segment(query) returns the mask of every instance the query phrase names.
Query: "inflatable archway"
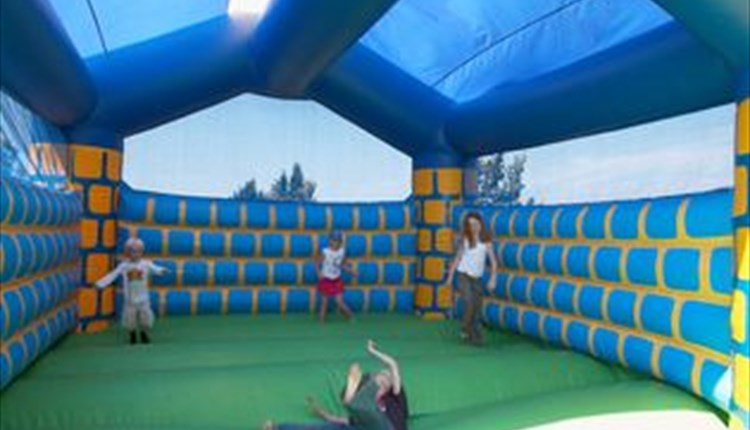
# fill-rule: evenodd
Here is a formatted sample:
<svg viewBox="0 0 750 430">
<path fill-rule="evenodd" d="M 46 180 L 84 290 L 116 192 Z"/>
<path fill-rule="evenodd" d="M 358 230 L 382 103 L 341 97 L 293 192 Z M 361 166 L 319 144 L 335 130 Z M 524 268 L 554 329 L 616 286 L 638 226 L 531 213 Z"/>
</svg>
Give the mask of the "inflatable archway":
<svg viewBox="0 0 750 430">
<path fill-rule="evenodd" d="M 242 0 L 87 3 L 37 0 L 3 0 L 1 18 L 2 90 L 61 133 L 73 194 L 2 178 L 2 353 L 0 361 L 4 428 L 244 427 L 261 412 L 301 414 L 282 404 L 306 383 L 326 385 L 290 356 L 341 364 L 355 355 L 353 346 L 335 336 L 392 336 L 406 357 L 417 416 L 415 428 L 520 428 L 606 412 L 658 409 L 716 410 L 734 430 L 750 427 L 750 341 L 747 336 L 750 283 L 750 220 L 747 189 L 750 164 L 750 9 L 746 0 L 587 0 L 462 1 L 381 0 L 353 1 Z M 474 186 L 474 159 L 486 153 L 525 148 L 627 127 L 729 103 L 737 103 L 735 189 L 641 200 L 577 205 L 481 208 L 495 236 L 501 263 L 499 288 L 486 302 L 484 322 L 500 329 L 492 340 L 513 352 L 504 354 L 491 349 L 470 353 L 444 339 L 451 325 L 443 320 L 463 309 L 444 276 L 454 237 Z M 121 180 L 123 139 L 247 92 L 282 98 L 315 100 L 413 158 L 413 198 L 407 202 L 332 204 L 250 202 L 155 194 L 130 189 Z M 267 337 L 243 337 L 245 325 L 273 334 L 280 345 L 287 330 L 317 340 L 310 326 L 293 319 L 238 320 L 228 314 L 312 312 L 316 306 L 310 257 L 333 228 L 347 231 L 347 249 L 359 269 L 346 298 L 358 312 L 416 314 L 422 318 L 371 319 L 348 331 L 321 332 L 327 347 L 302 355 L 288 338 L 286 355 L 274 350 Z M 98 291 L 91 284 L 111 269 L 123 240 L 134 235 L 145 240 L 147 253 L 172 269 L 172 275 L 154 281 L 152 303 L 159 316 L 216 314 L 225 318 L 165 319 L 161 324 L 175 347 L 128 357 L 111 342 L 117 331 L 108 328 L 120 300 L 113 289 Z M 29 371 L 22 373 L 72 328 L 100 334 L 69 337 Z M 210 347 L 189 349 L 212 335 L 226 342 L 221 361 Z M 638 375 L 665 381 L 706 401 L 700 402 Z M 111 369 L 132 366 L 142 374 L 129 380 Z M 93 18 L 97 47 L 79 27 Z M 228 357 L 242 357 L 265 366 L 251 371 Z M 273 369 L 286 364 L 295 368 L 288 373 Z M 262 351 L 241 349 L 249 341 Z"/>
</svg>

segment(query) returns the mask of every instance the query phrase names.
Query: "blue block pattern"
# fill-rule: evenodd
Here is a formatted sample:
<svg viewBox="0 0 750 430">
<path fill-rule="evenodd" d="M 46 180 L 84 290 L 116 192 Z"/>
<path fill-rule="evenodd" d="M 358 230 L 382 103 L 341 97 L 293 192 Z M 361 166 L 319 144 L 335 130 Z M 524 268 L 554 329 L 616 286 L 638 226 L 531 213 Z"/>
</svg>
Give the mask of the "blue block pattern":
<svg viewBox="0 0 750 430">
<path fill-rule="evenodd" d="M 233 314 L 279 313 L 296 312 L 309 313 L 314 312 L 319 304 L 319 295 L 314 288 L 304 287 L 274 287 L 226 288 L 221 287 L 207 288 L 188 288 L 176 290 L 161 288 L 152 288 L 152 308 L 158 316 L 212 315 Z M 368 312 L 387 312 L 412 313 L 414 308 L 414 294 L 410 287 L 373 286 L 367 288 L 353 287 L 345 290 L 344 297 L 348 305 L 355 311 Z M 122 312 L 122 292 L 117 290 L 115 307 L 118 315 Z"/>
<path fill-rule="evenodd" d="M 4 388 L 37 358 L 47 351 L 59 337 L 66 333 L 77 324 L 77 305 L 74 299 L 74 293 L 80 282 L 80 223 L 82 211 L 80 200 L 77 195 L 38 187 L 18 179 L 3 176 L 0 186 L 0 282 L 2 286 L 0 294 L 0 390 Z"/>
<path fill-rule="evenodd" d="M 485 314 L 487 322 L 494 326 L 529 335 L 650 374 L 692 391 L 720 406 L 729 400 L 717 397 L 713 390 L 726 369 L 730 351 L 729 308 L 733 286 L 732 191 L 727 189 L 695 194 L 629 201 L 551 206 L 481 207 L 498 249 L 497 288 L 486 303 Z M 458 233 L 460 220 L 467 211 L 481 208 L 458 205 L 452 212 L 453 228 Z"/>
<path fill-rule="evenodd" d="M 152 307 L 161 315 L 273 312 L 311 312 L 317 305 L 315 256 L 327 243 L 328 233 L 335 228 L 344 231 L 347 256 L 358 273 L 354 278 L 345 273 L 346 299 L 355 310 L 378 312 L 412 312 L 414 305 L 412 286 L 414 282 L 416 246 L 412 206 L 405 203 L 330 204 L 212 199 L 165 195 L 134 190 L 124 187 L 118 212 L 122 237 L 136 236 L 144 240 L 148 257 L 170 269 L 170 273 L 152 278 L 156 296 Z"/>
<path fill-rule="evenodd" d="M 217 199 L 168 195 L 135 190 L 124 186 L 121 192 L 118 213 L 119 219 L 130 224 L 157 225 L 175 227 L 203 227 L 214 226 L 232 229 L 243 228 L 273 230 L 311 230 L 324 232 L 333 229 L 370 231 L 393 230 L 412 230 L 413 210 L 410 205 L 400 202 L 368 203 L 353 204 L 345 203 L 308 203 L 257 201 L 243 202 L 231 199 Z"/>
<path fill-rule="evenodd" d="M 62 337 L 73 330 L 77 324 L 77 304 L 73 301 L 69 301 L 56 307 L 31 324 L 26 326 L 23 330 L 4 344 L 0 356 L 0 390 L 6 389 L 11 383 L 16 378 L 38 358 L 52 347 Z"/>
</svg>

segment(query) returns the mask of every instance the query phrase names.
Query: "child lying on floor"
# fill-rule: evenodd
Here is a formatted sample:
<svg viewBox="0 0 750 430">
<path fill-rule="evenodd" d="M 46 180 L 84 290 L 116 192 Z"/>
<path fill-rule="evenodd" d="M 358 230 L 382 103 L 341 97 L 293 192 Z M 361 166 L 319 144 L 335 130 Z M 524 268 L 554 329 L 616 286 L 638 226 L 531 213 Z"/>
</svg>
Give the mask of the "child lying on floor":
<svg viewBox="0 0 750 430">
<path fill-rule="evenodd" d="M 308 404 L 313 413 L 325 421 L 313 424 L 296 424 L 286 423 L 278 424 L 268 421 L 262 426 L 263 430 L 406 430 L 409 414 L 408 403 L 402 381 L 398 363 L 393 357 L 379 350 L 371 339 L 367 345 L 367 351 L 386 367 L 374 373 L 363 373 L 359 363 L 355 363 L 350 366 L 346 385 L 341 395 L 341 401 L 347 410 L 348 416 L 337 416 L 325 410 L 313 398 L 307 397 Z"/>
</svg>

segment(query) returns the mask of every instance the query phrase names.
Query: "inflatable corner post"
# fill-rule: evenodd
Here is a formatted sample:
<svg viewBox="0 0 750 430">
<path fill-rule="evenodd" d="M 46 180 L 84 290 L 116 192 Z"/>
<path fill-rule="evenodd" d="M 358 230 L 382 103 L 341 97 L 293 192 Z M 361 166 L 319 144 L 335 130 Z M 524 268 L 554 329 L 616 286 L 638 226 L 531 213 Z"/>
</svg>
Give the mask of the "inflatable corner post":
<svg viewBox="0 0 750 430">
<path fill-rule="evenodd" d="M 454 253 L 455 239 L 452 224 L 453 209 L 462 204 L 465 196 L 470 197 L 476 191 L 476 170 L 473 165 L 453 156 L 447 162 L 438 157 L 420 157 L 414 159 L 412 177 L 412 189 L 416 228 L 417 256 L 417 275 L 415 287 L 415 303 L 417 312 L 427 319 L 440 319 L 450 315 L 453 309 L 454 286 L 444 283 L 449 265 Z"/>
<path fill-rule="evenodd" d="M 750 199 L 748 192 L 750 177 L 750 83 L 750 70 L 745 70 L 737 104 L 734 178 L 735 182 L 733 213 L 734 226 L 735 282 L 732 304 L 731 322 L 734 386 L 731 406 L 732 416 L 731 429 L 750 429 L 750 338 L 748 332 L 750 325 L 749 315 L 750 299 Z"/>
<path fill-rule="evenodd" d="M 81 222 L 81 244 L 80 249 L 82 262 L 81 285 L 79 292 L 80 318 L 79 329 L 92 332 L 106 328 L 114 313 L 114 288 L 97 289 L 93 284 L 114 268 L 118 237 L 118 227 L 117 210 L 119 199 L 122 170 L 122 140 L 118 137 L 106 134 L 100 140 L 89 142 L 83 140 L 69 143 L 69 173 L 72 186 L 80 195 L 83 211 Z"/>
</svg>

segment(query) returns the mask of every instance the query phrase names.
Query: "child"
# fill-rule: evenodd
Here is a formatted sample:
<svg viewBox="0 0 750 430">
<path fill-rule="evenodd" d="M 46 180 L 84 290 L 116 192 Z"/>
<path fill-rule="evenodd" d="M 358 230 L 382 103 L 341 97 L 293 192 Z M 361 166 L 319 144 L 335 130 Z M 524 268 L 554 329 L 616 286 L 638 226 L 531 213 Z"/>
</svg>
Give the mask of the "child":
<svg viewBox="0 0 750 430">
<path fill-rule="evenodd" d="M 153 273 L 160 275 L 169 271 L 142 258 L 144 253 L 144 242 L 137 238 L 129 238 L 124 245 L 124 253 L 127 259 L 119 264 L 116 268 L 94 284 L 99 288 L 103 288 L 115 281 L 119 276 L 123 276 L 123 296 L 122 325 L 129 331 L 131 344 L 137 343 L 136 330 L 140 331 L 140 341 L 145 344 L 151 343 L 147 331 L 153 326 L 154 316 L 151 308 L 148 287 L 148 274 Z"/>
<path fill-rule="evenodd" d="M 476 212 L 469 212 L 463 221 L 462 236 L 455 258 L 449 268 L 447 283 L 452 286 L 455 272 L 458 272 L 458 285 L 464 300 L 464 312 L 462 320 L 462 338 L 468 340 L 471 344 L 478 345 L 482 344 L 482 337 L 479 326 L 479 319 L 483 306 L 483 287 L 481 279 L 483 277 L 487 260 L 489 260 L 491 268 L 489 281 L 487 286 L 489 290 L 495 290 L 497 263 L 495 255 L 489 235 L 485 228 L 483 220 L 480 214 Z"/>
<path fill-rule="evenodd" d="M 343 245 L 343 236 L 339 231 L 334 231 L 329 236 L 328 246 L 323 249 L 315 258 L 315 267 L 318 280 L 318 290 L 321 294 L 322 300 L 319 317 L 321 322 L 325 321 L 329 298 L 334 297 L 339 310 L 344 313 L 347 318 L 351 320 L 354 315 L 343 300 L 343 293 L 344 285 L 341 276 L 342 270 L 356 277 L 356 273 L 346 259 L 345 252 Z"/>
<path fill-rule="evenodd" d="M 270 421 L 266 422 L 263 427 L 264 430 L 407 430 L 409 413 L 408 404 L 398 363 L 393 357 L 379 350 L 371 339 L 367 344 L 367 351 L 386 367 L 378 372 L 364 373 L 359 363 L 353 363 L 349 369 L 346 385 L 342 391 L 340 399 L 347 412 L 347 416 L 338 416 L 327 411 L 312 397 L 306 398 L 312 413 L 326 421 L 313 424 L 281 424 L 277 425 Z"/>
</svg>

